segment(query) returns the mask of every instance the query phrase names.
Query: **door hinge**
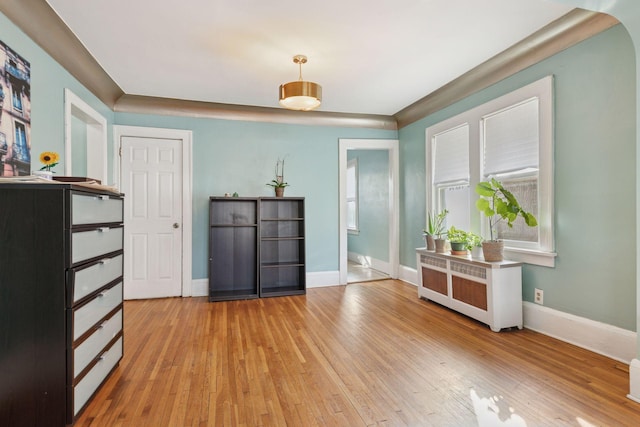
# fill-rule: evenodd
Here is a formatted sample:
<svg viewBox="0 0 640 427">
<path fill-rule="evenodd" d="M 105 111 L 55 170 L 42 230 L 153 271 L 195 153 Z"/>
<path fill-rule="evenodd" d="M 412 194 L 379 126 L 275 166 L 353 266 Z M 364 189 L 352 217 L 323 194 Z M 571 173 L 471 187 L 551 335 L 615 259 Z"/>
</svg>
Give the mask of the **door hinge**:
<svg viewBox="0 0 640 427">
<path fill-rule="evenodd" d="M 122 146 L 119 147 L 119 151 L 118 153 L 119 157 L 122 157 Z"/>
</svg>

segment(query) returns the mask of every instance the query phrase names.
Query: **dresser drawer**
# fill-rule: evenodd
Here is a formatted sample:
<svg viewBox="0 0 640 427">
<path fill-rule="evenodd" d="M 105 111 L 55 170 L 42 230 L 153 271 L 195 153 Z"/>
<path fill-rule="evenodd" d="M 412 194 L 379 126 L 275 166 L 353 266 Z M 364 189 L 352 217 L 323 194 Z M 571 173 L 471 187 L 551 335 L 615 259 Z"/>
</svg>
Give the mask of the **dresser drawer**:
<svg viewBox="0 0 640 427">
<path fill-rule="evenodd" d="M 72 193 L 71 200 L 71 219 L 72 225 L 80 225 L 106 223 L 123 222 L 123 199 L 118 197 L 114 198 L 104 195 L 94 195 L 78 193 Z"/>
<path fill-rule="evenodd" d="M 90 362 L 102 352 L 107 344 L 122 330 L 123 316 L 123 310 L 121 309 L 111 317 L 103 321 L 97 328 L 93 334 L 73 350 L 73 378 L 77 377 L 89 364 Z"/>
<path fill-rule="evenodd" d="M 123 339 L 121 337 L 108 349 L 102 354 L 100 359 L 81 381 L 73 387 L 73 413 L 75 417 L 98 387 L 119 361 L 122 357 L 123 353 Z"/>
<path fill-rule="evenodd" d="M 93 258 L 122 249 L 123 245 L 123 226 L 113 228 L 103 227 L 86 231 L 73 232 L 71 239 L 71 263 L 74 264 L 89 259 Z"/>
<path fill-rule="evenodd" d="M 72 286 L 71 290 L 73 297 L 72 303 L 76 302 L 100 288 L 122 276 L 123 272 L 123 255 L 118 255 L 111 258 L 107 257 L 93 263 L 77 268 L 71 269 L 69 279 Z"/>
<path fill-rule="evenodd" d="M 74 342 L 92 327 L 98 323 L 105 316 L 115 308 L 122 303 L 122 281 L 112 287 L 103 291 L 87 303 L 76 309 L 72 310 L 73 340 Z"/>
</svg>

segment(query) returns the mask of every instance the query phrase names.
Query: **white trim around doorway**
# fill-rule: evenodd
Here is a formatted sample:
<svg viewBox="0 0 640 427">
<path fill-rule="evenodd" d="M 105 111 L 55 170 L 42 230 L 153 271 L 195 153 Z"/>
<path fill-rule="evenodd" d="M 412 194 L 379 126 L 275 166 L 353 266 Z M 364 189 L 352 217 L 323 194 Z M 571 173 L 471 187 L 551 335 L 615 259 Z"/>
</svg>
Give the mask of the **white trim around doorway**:
<svg viewBox="0 0 640 427">
<path fill-rule="evenodd" d="M 339 282 L 342 286 L 347 284 L 348 249 L 347 245 L 346 192 L 347 151 L 351 149 L 366 150 L 389 150 L 389 223 L 388 237 L 389 245 L 389 273 L 392 278 L 397 279 L 399 274 L 399 140 L 358 139 L 339 139 L 339 269 Z"/>
<path fill-rule="evenodd" d="M 115 125 L 113 129 L 114 147 L 113 175 L 116 187 L 120 190 L 120 173 L 121 169 L 120 160 L 121 137 L 132 137 L 174 139 L 182 141 L 183 177 L 182 202 L 182 297 L 192 296 L 192 187 L 192 170 L 193 166 L 192 153 L 192 131 L 188 130 Z"/>
</svg>

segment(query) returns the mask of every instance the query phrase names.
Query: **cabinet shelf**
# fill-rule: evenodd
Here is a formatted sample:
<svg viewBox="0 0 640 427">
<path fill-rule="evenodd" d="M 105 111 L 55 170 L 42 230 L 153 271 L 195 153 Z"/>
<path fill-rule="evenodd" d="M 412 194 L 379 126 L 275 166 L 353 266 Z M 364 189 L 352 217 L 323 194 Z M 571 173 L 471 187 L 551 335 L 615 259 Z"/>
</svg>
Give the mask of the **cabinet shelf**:
<svg viewBox="0 0 640 427">
<path fill-rule="evenodd" d="M 210 197 L 209 264 L 209 300 L 213 301 L 302 294 L 306 293 L 305 275 L 304 198 L 230 198 Z"/>
<path fill-rule="evenodd" d="M 258 241 L 258 198 L 228 198 L 210 197 L 209 261 L 209 301 L 215 301 L 257 298 L 259 294 L 258 283 L 258 256 L 256 252 Z"/>
<path fill-rule="evenodd" d="M 274 268 L 281 267 L 300 266 L 304 266 L 304 264 L 299 262 L 274 262 L 270 263 L 261 263 L 261 267 L 264 268 Z"/>
<path fill-rule="evenodd" d="M 271 296 L 304 294 L 306 290 L 305 277 L 304 198 L 278 198 L 276 199 L 261 199 L 260 210 L 260 282 L 261 296 Z"/>
</svg>

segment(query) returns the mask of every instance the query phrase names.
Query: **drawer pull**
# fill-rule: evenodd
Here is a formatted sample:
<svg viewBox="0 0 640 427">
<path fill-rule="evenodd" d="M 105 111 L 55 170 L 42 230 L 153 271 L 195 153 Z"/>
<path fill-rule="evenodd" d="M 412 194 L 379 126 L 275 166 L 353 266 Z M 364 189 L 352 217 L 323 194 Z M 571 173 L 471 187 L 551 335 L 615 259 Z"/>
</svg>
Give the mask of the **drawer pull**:
<svg viewBox="0 0 640 427">
<path fill-rule="evenodd" d="M 107 195 L 100 195 L 99 198 L 101 200 L 109 200 L 109 196 Z"/>
<path fill-rule="evenodd" d="M 97 295 L 98 298 L 102 298 L 106 296 L 107 294 L 107 292 L 102 292 Z"/>
<path fill-rule="evenodd" d="M 110 231 L 110 228 L 108 227 L 101 227 L 97 229 L 100 232 L 105 233 Z"/>
<path fill-rule="evenodd" d="M 99 261 L 99 264 L 104 265 L 109 264 L 111 262 L 111 258 L 104 258 Z"/>
</svg>

